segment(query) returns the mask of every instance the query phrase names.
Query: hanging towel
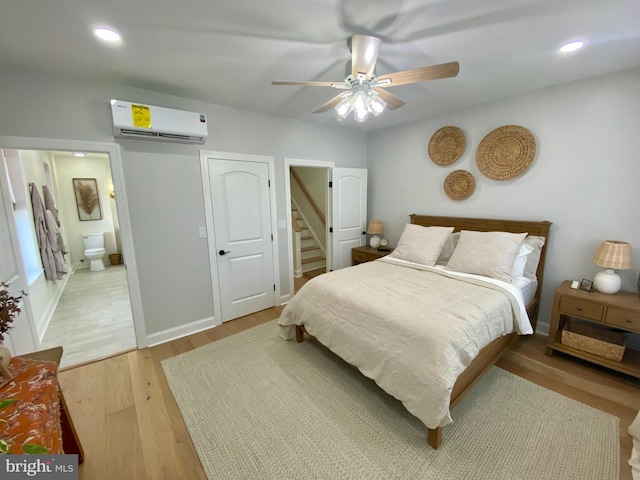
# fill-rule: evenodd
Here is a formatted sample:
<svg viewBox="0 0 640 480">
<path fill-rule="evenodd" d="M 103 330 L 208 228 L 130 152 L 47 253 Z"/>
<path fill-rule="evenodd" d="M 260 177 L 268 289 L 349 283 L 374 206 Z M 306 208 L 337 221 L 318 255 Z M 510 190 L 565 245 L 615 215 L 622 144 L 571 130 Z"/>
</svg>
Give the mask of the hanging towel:
<svg viewBox="0 0 640 480">
<path fill-rule="evenodd" d="M 41 188 L 43 189 L 44 202 L 46 210 L 51 211 L 52 214 L 58 227 L 60 227 L 61 223 L 59 219 L 58 210 L 55 205 L 53 197 L 47 185 L 45 185 Z"/>
<path fill-rule="evenodd" d="M 49 230 L 55 232 L 56 239 L 54 241 L 58 248 L 53 250 L 61 252 L 63 257 L 68 253 L 64 244 L 60 228 L 61 224 L 59 217 L 58 210 L 55 205 L 53 197 L 47 185 L 43 185 L 43 191 L 44 201 L 47 214 L 51 216 L 56 227 L 50 226 L 51 220 L 49 220 L 48 225 Z M 66 266 L 65 271 L 66 273 Z"/>
<path fill-rule="evenodd" d="M 48 231 L 48 240 L 51 244 L 51 248 L 53 255 L 55 265 L 55 269 L 59 280 L 62 276 L 68 272 L 64 258 L 65 253 L 60 230 L 51 211 L 46 209 L 45 216 L 46 224 Z"/>
<path fill-rule="evenodd" d="M 59 261 L 56 261 L 54 254 L 55 236 L 51 237 L 47 224 L 47 220 L 45 212 L 45 208 L 37 188 L 34 183 L 29 183 L 34 222 L 35 231 L 46 279 L 55 282 L 66 274 L 66 268 L 62 271 L 58 270 Z M 56 254 L 62 256 L 61 251 Z M 62 264 L 64 265 L 64 260 L 62 257 Z"/>
</svg>

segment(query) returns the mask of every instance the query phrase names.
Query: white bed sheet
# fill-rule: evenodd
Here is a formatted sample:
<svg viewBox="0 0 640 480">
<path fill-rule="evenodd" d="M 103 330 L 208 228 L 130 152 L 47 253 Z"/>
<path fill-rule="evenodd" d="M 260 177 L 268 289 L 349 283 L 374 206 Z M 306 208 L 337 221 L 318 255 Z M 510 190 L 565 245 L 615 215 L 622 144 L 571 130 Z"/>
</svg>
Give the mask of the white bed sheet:
<svg viewBox="0 0 640 480">
<path fill-rule="evenodd" d="M 525 305 L 527 305 L 534 299 L 537 290 L 538 282 L 530 279 L 526 277 L 522 276 L 523 277 L 512 278 L 512 285 L 516 286 L 522 292 L 523 298 Z"/>
</svg>

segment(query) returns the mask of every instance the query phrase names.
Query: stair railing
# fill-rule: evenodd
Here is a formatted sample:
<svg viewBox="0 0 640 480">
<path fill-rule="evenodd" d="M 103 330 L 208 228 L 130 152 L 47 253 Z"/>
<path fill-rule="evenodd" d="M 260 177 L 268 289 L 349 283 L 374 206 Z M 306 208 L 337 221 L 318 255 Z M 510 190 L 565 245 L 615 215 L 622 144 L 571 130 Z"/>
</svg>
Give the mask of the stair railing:
<svg viewBox="0 0 640 480">
<path fill-rule="evenodd" d="M 292 213 L 291 217 L 292 225 L 293 247 L 293 261 L 294 277 L 298 278 L 303 275 L 302 265 L 301 238 L 301 234 L 302 228 Z"/>
</svg>

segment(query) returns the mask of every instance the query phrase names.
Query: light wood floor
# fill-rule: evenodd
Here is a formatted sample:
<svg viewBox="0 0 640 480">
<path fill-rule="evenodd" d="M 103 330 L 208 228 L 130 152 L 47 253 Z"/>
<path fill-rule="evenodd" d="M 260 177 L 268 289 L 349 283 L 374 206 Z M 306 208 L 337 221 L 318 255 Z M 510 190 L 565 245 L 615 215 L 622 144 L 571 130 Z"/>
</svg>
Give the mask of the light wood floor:
<svg viewBox="0 0 640 480">
<path fill-rule="evenodd" d="M 107 266 L 104 271 L 92 272 L 87 269 L 78 269 L 68 279 L 55 311 L 50 322 L 42 342 L 42 349 L 63 345 L 64 352 L 61 363 L 61 367 L 77 365 L 134 349 L 137 345 L 134 330 L 125 265 Z"/>
<path fill-rule="evenodd" d="M 85 462 L 80 467 L 79 478 L 88 480 L 131 479 L 206 479 L 175 401 L 166 382 L 160 361 L 279 317 L 283 307 L 276 307 L 228 322 L 219 327 L 155 347 L 131 352 L 111 358 L 59 372 L 60 381 L 74 422 L 85 451 Z M 546 337 L 535 336 L 521 339 L 499 362 L 499 366 L 535 383 L 614 415 L 620 417 L 621 467 L 620 479 L 632 479 L 628 462 L 631 444 L 627 429 L 640 407 L 640 381 L 563 356 L 548 357 L 544 355 Z M 444 443 L 448 433 L 444 429 Z"/>
</svg>

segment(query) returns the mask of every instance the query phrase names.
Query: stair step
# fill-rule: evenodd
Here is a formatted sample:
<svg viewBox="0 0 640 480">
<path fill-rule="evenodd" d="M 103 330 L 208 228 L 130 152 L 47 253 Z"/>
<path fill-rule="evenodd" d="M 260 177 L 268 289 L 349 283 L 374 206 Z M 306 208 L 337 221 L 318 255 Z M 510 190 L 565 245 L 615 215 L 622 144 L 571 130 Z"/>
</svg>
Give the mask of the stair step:
<svg viewBox="0 0 640 480">
<path fill-rule="evenodd" d="M 320 250 L 320 248 L 316 246 L 309 246 L 307 247 L 303 247 L 301 248 L 301 252 L 306 252 L 314 250 Z"/>
<path fill-rule="evenodd" d="M 320 261 L 326 260 L 324 256 L 317 256 L 315 257 L 308 258 L 306 259 L 302 259 L 301 262 L 303 264 L 315 262 Z"/>
<path fill-rule="evenodd" d="M 311 236 L 301 236 L 301 241 L 307 240 L 311 240 L 314 238 Z"/>
</svg>

